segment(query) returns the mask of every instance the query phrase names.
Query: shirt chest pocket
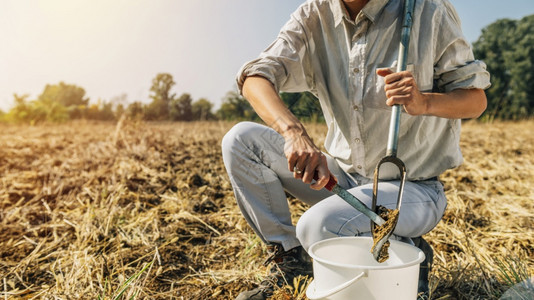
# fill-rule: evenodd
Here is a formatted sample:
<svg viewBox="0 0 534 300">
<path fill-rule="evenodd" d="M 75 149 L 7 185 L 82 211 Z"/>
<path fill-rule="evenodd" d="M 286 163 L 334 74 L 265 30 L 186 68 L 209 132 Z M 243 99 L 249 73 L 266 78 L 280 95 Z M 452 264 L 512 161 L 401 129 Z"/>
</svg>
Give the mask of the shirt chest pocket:
<svg viewBox="0 0 534 300">
<path fill-rule="evenodd" d="M 386 103 L 387 97 L 384 89 L 385 85 L 385 82 L 383 77 L 376 75 L 377 67 L 369 67 L 368 72 L 369 76 L 367 77 L 366 84 L 364 88 L 364 97 L 363 102 L 364 108 L 381 109 L 391 110 L 391 108 Z M 431 74 L 432 70 L 429 71 L 424 68 L 416 68 L 414 64 L 407 64 L 407 70 L 411 72 L 414 76 L 418 87 L 421 92 L 428 92 L 432 91 L 433 83 L 432 75 Z M 395 71 L 397 67 L 393 66 L 391 69 Z M 430 77 L 427 73 L 430 73 Z"/>
</svg>

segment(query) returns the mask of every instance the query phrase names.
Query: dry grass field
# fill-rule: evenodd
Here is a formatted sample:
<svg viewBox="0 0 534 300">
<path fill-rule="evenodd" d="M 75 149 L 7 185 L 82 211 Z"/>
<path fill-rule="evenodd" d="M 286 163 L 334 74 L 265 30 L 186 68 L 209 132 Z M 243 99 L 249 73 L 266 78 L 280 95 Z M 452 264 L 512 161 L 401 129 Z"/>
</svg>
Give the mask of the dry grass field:
<svg viewBox="0 0 534 300">
<path fill-rule="evenodd" d="M 265 249 L 239 214 L 221 158 L 220 142 L 231 123 L 191 123 L 151 124 L 130 122 L 108 123 L 73 122 L 60 125 L 24 126 L 0 125 L 0 299 L 232 299 L 240 292 L 258 283 L 264 271 Z M 464 123 L 462 141 L 465 163 L 459 168 L 447 172 L 440 178 L 446 187 L 449 203 L 445 216 L 438 226 L 425 237 L 435 249 L 435 263 L 431 275 L 431 299 L 497 299 L 516 282 L 534 276 L 534 121 L 518 123 Z M 277 292 L 275 299 L 304 299 L 305 279 Z M 325 130 L 324 125 L 310 125 L 311 134 L 320 145 Z M 290 199 L 295 220 L 307 208 L 294 199 Z"/>
</svg>

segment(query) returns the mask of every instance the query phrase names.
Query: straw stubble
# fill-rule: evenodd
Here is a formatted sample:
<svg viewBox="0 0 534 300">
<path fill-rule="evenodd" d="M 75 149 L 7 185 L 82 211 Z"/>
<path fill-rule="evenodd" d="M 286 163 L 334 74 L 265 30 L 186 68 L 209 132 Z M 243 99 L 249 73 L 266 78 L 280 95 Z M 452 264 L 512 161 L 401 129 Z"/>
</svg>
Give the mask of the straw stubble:
<svg viewBox="0 0 534 300">
<path fill-rule="evenodd" d="M 0 276 L 3 280 L 0 296 L 11 298 L 111 298 L 134 275 L 141 274 L 130 282 L 125 295 L 139 299 L 211 299 L 231 299 L 260 282 L 267 269 L 263 264 L 266 248 L 246 223 L 238 209 L 221 158 L 220 141 L 232 123 L 184 123 L 158 124 L 124 121 L 120 124 L 80 122 L 57 125 L 31 126 L 0 125 Z M 461 142 L 465 160 L 462 166 L 441 176 L 448 199 L 448 208 L 438 226 L 424 237 L 434 248 L 435 254 L 431 277 L 432 298 L 490 299 L 503 293 L 510 285 L 500 277 L 497 262 L 512 258 L 531 273 L 534 268 L 533 200 L 534 156 L 534 121 L 517 123 L 464 124 Z M 274 299 L 304 299 L 303 288 L 307 281 L 301 280 L 277 291 Z M 322 145 L 327 126 L 311 124 L 306 126 L 317 144 Z M 308 208 L 305 204 L 289 196 L 291 212 L 294 222 Z M 149 263 L 151 267 L 140 273 Z"/>
</svg>

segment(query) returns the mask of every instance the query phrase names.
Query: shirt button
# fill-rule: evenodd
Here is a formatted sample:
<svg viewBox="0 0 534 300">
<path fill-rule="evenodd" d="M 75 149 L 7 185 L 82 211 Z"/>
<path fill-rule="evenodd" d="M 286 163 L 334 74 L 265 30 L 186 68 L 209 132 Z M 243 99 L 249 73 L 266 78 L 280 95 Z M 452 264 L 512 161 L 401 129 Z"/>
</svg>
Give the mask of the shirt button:
<svg viewBox="0 0 534 300">
<path fill-rule="evenodd" d="M 358 142 L 359 144 L 360 140 L 359 138 L 355 138 L 354 140 L 357 144 Z"/>
<path fill-rule="evenodd" d="M 359 73 L 359 68 L 354 68 L 353 71 L 355 73 Z"/>
<path fill-rule="evenodd" d="M 360 165 L 357 166 L 358 169 L 362 169 L 362 166 Z"/>
<path fill-rule="evenodd" d="M 360 110 L 358 109 L 360 108 L 356 105 L 353 105 L 353 109 L 356 111 Z"/>
</svg>

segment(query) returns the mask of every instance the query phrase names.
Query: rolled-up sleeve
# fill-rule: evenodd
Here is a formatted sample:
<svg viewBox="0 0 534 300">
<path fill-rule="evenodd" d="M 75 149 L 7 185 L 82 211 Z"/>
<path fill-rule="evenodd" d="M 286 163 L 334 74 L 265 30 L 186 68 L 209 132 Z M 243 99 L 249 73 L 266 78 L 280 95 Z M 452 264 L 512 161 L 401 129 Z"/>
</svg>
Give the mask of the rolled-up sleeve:
<svg viewBox="0 0 534 300">
<path fill-rule="evenodd" d="M 447 1 L 444 1 L 444 5 L 441 12 L 440 25 L 435 27 L 440 31 L 435 35 L 439 37 L 436 43 L 437 60 L 434 65 L 434 79 L 437 84 L 438 91 L 449 92 L 456 89 L 471 89 L 473 88 L 486 89 L 490 86 L 490 74 L 487 72 L 485 63 L 475 59 L 470 45 L 466 40 L 462 33 L 459 19 L 455 10 Z"/>
<path fill-rule="evenodd" d="M 266 49 L 262 52 L 258 58 L 247 63 L 239 70 L 236 80 L 240 93 L 246 77 L 255 75 L 264 77 L 272 83 L 277 91 L 294 92 L 310 90 L 313 82 L 310 70 L 309 56 L 307 48 L 307 38 L 303 27 L 294 14 L 289 21 L 284 25 L 275 41 Z"/>
</svg>

